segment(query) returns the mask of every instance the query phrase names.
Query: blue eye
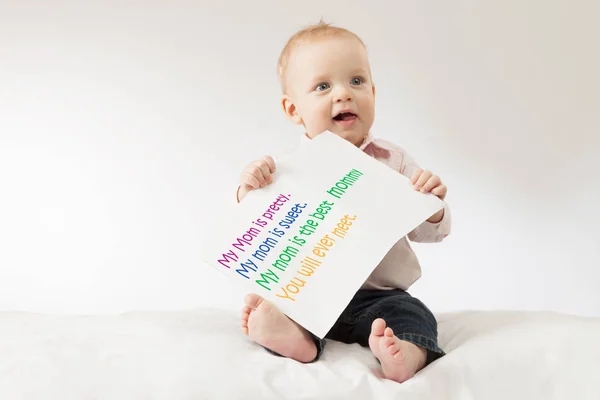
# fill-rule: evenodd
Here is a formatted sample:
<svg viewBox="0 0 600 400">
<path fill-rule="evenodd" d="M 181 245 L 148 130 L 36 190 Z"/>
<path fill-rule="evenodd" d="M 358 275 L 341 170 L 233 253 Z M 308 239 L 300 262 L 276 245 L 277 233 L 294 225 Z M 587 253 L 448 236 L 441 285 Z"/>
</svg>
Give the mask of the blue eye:
<svg viewBox="0 0 600 400">
<path fill-rule="evenodd" d="M 318 91 L 323 91 L 328 89 L 329 88 L 329 84 L 325 83 L 321 83 L 314 89 Z"/>
<path fill-rule="evenodd" d="M 363 82 L 362 79 L 363 78 L 353 78 L 351 81 L 352 85 L 359 85 Z"/>
</svg>

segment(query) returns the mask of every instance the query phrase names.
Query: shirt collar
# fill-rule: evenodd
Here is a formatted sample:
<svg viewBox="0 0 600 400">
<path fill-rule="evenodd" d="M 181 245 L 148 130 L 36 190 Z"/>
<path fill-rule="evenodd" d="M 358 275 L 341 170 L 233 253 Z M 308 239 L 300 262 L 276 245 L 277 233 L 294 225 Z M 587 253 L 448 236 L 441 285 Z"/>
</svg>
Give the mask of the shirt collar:
<svg viewBox="0 0 600 400">
<path fill-rule="evenodd" d="M 371 132 L 369 132 L 367 136 L 359 147 L 360 150 L 364 150 L 369 144 L 373 142 L 373 137 Z M 305 133 L 301 135 L 301 143 L 305 143 L 309 141 L 311 139 L 305 134 L 307 133 Z"/>
</svg>

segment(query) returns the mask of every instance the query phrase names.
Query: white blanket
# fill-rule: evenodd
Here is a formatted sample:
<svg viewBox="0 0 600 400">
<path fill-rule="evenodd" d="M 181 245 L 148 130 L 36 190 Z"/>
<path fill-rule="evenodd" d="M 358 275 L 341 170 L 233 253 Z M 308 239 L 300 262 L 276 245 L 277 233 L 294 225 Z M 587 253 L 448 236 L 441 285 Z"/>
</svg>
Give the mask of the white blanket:
<svg viewBox="0 0 600 400">
<path fill-rule="evenodd" d="M 537 312 L 466 312 L 439 315 L 440 344 L 448 354 L 403 384 L 377 379 L 370 369 L 379 366 L 369 351 L 358 346 L 329 342 L 321 361 L 307 365 L 270 355 L 241 334 L 238 316 L 227 311 L 202 310 L 198 311 L 151 313 L 131 313 L 114 316 L 56 316 L 22 313 L 0 313 L 0 400 L 38 399 L 111 399 L 171 399 L 459 399 L 600 400 L 600 320 Z"/>
</svg>

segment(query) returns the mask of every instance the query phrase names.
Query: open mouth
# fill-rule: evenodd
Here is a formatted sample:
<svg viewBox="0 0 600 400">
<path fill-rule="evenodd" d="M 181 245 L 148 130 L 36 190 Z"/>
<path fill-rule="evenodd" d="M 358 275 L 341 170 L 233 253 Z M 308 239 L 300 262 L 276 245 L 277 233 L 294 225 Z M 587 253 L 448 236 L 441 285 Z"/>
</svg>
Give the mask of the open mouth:
<svg viewBox="0 0 600 400">
<path fill-rule="evenodd" d="M 351 121 L 355 119 L 356 119 L 357 115 L 351 112 L 342 112 L 338 114 L 337 114 L 333 119 L 337 121 Z"/>
</svg>

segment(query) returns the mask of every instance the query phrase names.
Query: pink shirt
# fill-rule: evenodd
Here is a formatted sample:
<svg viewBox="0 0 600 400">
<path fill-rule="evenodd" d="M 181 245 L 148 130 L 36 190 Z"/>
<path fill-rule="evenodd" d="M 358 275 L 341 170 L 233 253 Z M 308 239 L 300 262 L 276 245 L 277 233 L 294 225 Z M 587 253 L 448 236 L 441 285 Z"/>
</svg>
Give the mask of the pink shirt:
<svg viewBox="0 0 600 400">
<path fill-rule="evenodd" d="M 441 242 L 444 238 L 450 234 L 451 217 L 448 205 L 444 202 L 444 215 L 441 221 L 435 224 L 425 221 L 406 236 L 399 240 L 389 251 L 362 286 L 363 289 L 375 289 L 388 290 L 398 288 L 406 290 L 421 277 L 421 267 L 417 257 L 410 245 L 409 241 L 427 243 Z M 384 140 L 374 139 L 370 133 L 363 143 L 359 148 L 369 155 L 410 179 L 416 169 L 420 168 L 413 158 L 402 148 Z M 307 136 L 302 135 L 302 140 L 310 140 Z"/>
</svg>

